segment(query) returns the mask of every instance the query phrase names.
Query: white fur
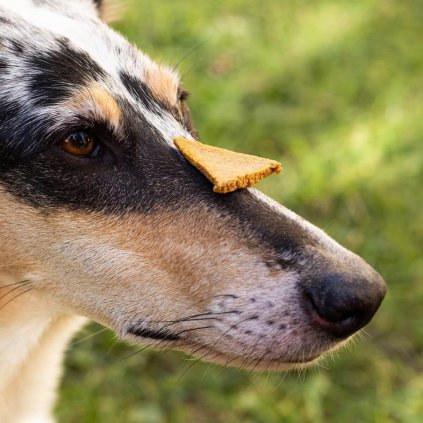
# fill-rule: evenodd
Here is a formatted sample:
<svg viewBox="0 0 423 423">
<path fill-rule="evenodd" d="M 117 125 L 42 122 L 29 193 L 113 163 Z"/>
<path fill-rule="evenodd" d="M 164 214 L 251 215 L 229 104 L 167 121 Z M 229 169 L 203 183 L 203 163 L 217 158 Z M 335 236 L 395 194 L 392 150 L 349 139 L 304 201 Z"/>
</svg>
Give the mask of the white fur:
<svg viewBox="0 0 423 423">
<path fill-rule="evenodd" d="M 81 317 L 68 315 L 58 308 L 56 303 L 40 294 L 27 293 L 13 301 L 11 308 L 0 314 L 0 423 L 52 423 L 51 411 L 55 396 L 58 380 L 61 373 L 62 355 L 71 336 L 83 323 L 85 319 Z M 0 274 L 0 295 L 4 295 L 9 288 L 1 288 L 5 281 L 11 280 Z M 0 306 L 4 306 L 4 302 Z"/>
</svg>

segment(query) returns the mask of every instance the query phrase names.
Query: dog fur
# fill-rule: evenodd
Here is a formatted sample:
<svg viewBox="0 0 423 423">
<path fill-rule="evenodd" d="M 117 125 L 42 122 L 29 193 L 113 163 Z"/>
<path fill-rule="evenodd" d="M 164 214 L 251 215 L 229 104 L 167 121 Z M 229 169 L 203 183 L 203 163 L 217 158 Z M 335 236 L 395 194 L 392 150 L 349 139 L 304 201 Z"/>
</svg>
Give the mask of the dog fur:
<svg viewBox="0 0 423 423">
<path fill-rule="evenodd" d="M 174 137 L 197 138 L 177 73 L 166 66 L 158 65 L 102 22 L 98 15 L 107 13 L 99 0 L 0 0 L 0 419 L 2 423 L 52 422 L 51 411 L 61 370 L 62 355 L 70 338 L 88 317 L 113 329 L 121 339 L 161 347 L 170 347 L 195 354 L 207 360 L 254 369 L 277 370 L 308 365 L 342 342 L 371 319 L 386 292 L 380 276 L 361 259 L 338 244 L 317 228 L 252 188 L 225 195 L 214 194 L 208 181 L 184 160 L 173 144 Z M 96 136 L 97 154 L 89 157 L 73 157 L 63 150 L 61 142 L 74 131 L 85 131 Z M 339 302 L 353 304 L 360 318 L 337 314 Z M 326 306 L 335 317 L 323 318 L 316 310 Z"/>
</svg>

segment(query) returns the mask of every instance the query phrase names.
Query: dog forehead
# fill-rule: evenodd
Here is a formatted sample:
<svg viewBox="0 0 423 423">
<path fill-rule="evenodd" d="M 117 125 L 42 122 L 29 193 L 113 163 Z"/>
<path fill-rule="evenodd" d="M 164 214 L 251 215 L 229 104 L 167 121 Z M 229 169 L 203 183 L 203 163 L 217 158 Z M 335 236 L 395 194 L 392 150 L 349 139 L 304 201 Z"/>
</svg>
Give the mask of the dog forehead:
<svg viewBox="0 0 423 423">
<path fill-rule="evenodd" d="M 0 17 L 5 16 L 0 29 L 0 36 L 5 36 L 8 40 L 22 41 L 36 53 L 41 54 L 59 51 L 63 44 L 63 39 L 77 53 L 84 53 L 103 70 L 110 88 L 115 90 L 117 94 L 122 95 L 122 88 L 119 83 L 123 72 L 142 83 L 146 84 L 154 96 L 172 106 L 176 105 L 179 82 L 179 75 L 167 66 L 159 65 L 139 50 L 97 18 L 92 2 L 82 0 L 74 2 L 79 6 L 71 9 L 63 7 L 68 3 L 59 1 L 55 2 L 43 1 L 19 0 L 12 2 L 5 0 L 0 0 Z M 27 28 L 25 23 L 34 29 L 38 34 Z M 69 57 L 70 67 L 73 58 Z"/>
<path fill-rule="evenodd" d="M 5 88 L 0 97 L 9 101 L 14 100 L 31 114 L 35 113 L 39 119 L 44 113 L 65 117 L 65 111 L 57 108 L 64 98 L 58 99 L 57 94 L 61 92 L 68 97 L 91 85 L 93 81 L 99 83 L 112 97 L 125 101 L 159 131 L 173 149 L 172 139 L 176 136 L 192 137 L 186 129 L 175 117 L 175 111 L 178 107 L 178 96 L 179 78 L 176 72 L 165 66 L 156 63 L 101 21 L 95 13 L 83 13 L 77 8 L 60 8 L 64 3 L 60 1 L 56 2 L 23 0 L 10 1 L 0 0 L 0 63 L 5 71 L 10 63 L 14 73 L 0 72 L 0 77 Z M 45 99 L 42 105 L 39 99 Z M 88 0 L 79 0 L 84 3 Z"/>
</svg>

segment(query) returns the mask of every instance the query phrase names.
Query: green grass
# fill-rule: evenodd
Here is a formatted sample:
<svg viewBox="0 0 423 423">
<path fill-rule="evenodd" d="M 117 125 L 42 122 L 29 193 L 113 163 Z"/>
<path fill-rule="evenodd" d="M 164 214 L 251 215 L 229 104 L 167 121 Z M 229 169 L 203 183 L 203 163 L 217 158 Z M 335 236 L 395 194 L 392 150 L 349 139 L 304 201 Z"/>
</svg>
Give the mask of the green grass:
<svg viewBox="0 0 423 423">
<path fill-rule="evenodd" d="M 381 423 L 396 422 L 419 423 L 423 421 L 423 113 L 423 8 L 419 0 L 352 0 L 326 1 L 232 0 L 205 2 L 174 0 L 133 0 L 124 20 L 116 27 L 155 59 L 174 65 L 189 53 L 179 66 L 185 85 L 193 93 L 189 103 L 203 142 L 279 159 L 285 168 L 282 176 L 272 177 L 260 184 L 260 189 L 323 228 L 338 241 L 362 256 L 384 276 L 389 286 L 389 293 L 378 314 L 367 330 L 368 336 L 326 363 L 326 368 L 317 368 L 300 375 L 296 373 L 263 375 L 201 363 L 191 366 L 182 354 L 143 351 L 127 359 L 137 349 L 118 343 L 110 332 L 104 332 L 75 345 L 67 356 L 67 366 L 56 414 L 61 422 L 189 423 L 370 422 Z M 80 335 L 80 339 L 100 329 L 92 325 Z"/>
</svg>

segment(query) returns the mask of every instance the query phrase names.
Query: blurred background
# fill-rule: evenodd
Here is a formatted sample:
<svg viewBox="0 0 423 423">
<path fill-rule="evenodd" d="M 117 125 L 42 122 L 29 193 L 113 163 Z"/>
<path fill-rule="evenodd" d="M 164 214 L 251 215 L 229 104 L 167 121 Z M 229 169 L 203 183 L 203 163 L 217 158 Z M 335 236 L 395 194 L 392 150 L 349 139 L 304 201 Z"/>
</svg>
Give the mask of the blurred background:
<svg viewBox="0 0 423 423">
<path fill-rule="evenodd" d="M 186 88 L 192 92 L 189 103 L 202 140 L 207 143 L 281 160 L 284 170 L 282 175 L 269 178 L 259 185 L 260 189 L 324 229 L 339 242 L 362 256 L 383 275 L 389 286 L 387 298 L 363 337 L 320 367 L 302 373 L 258 374 L 202 363 L 195 364 L 182 354 L 153 352 L 120 344 L 111 333 L 94 324 L 85 328 L 75 341 L 67 358 L 66 372 L 56 413 L 60 422 L 73 423 L 159 423 L 400 422 L 423 422 L 423 80 L 423 3 L 419 0 L 343 0 L 333 1 L 227 0 L 223 1 L 133 0 L 116 28 L 156 60 L 178 66 Z"/>
</svg>

